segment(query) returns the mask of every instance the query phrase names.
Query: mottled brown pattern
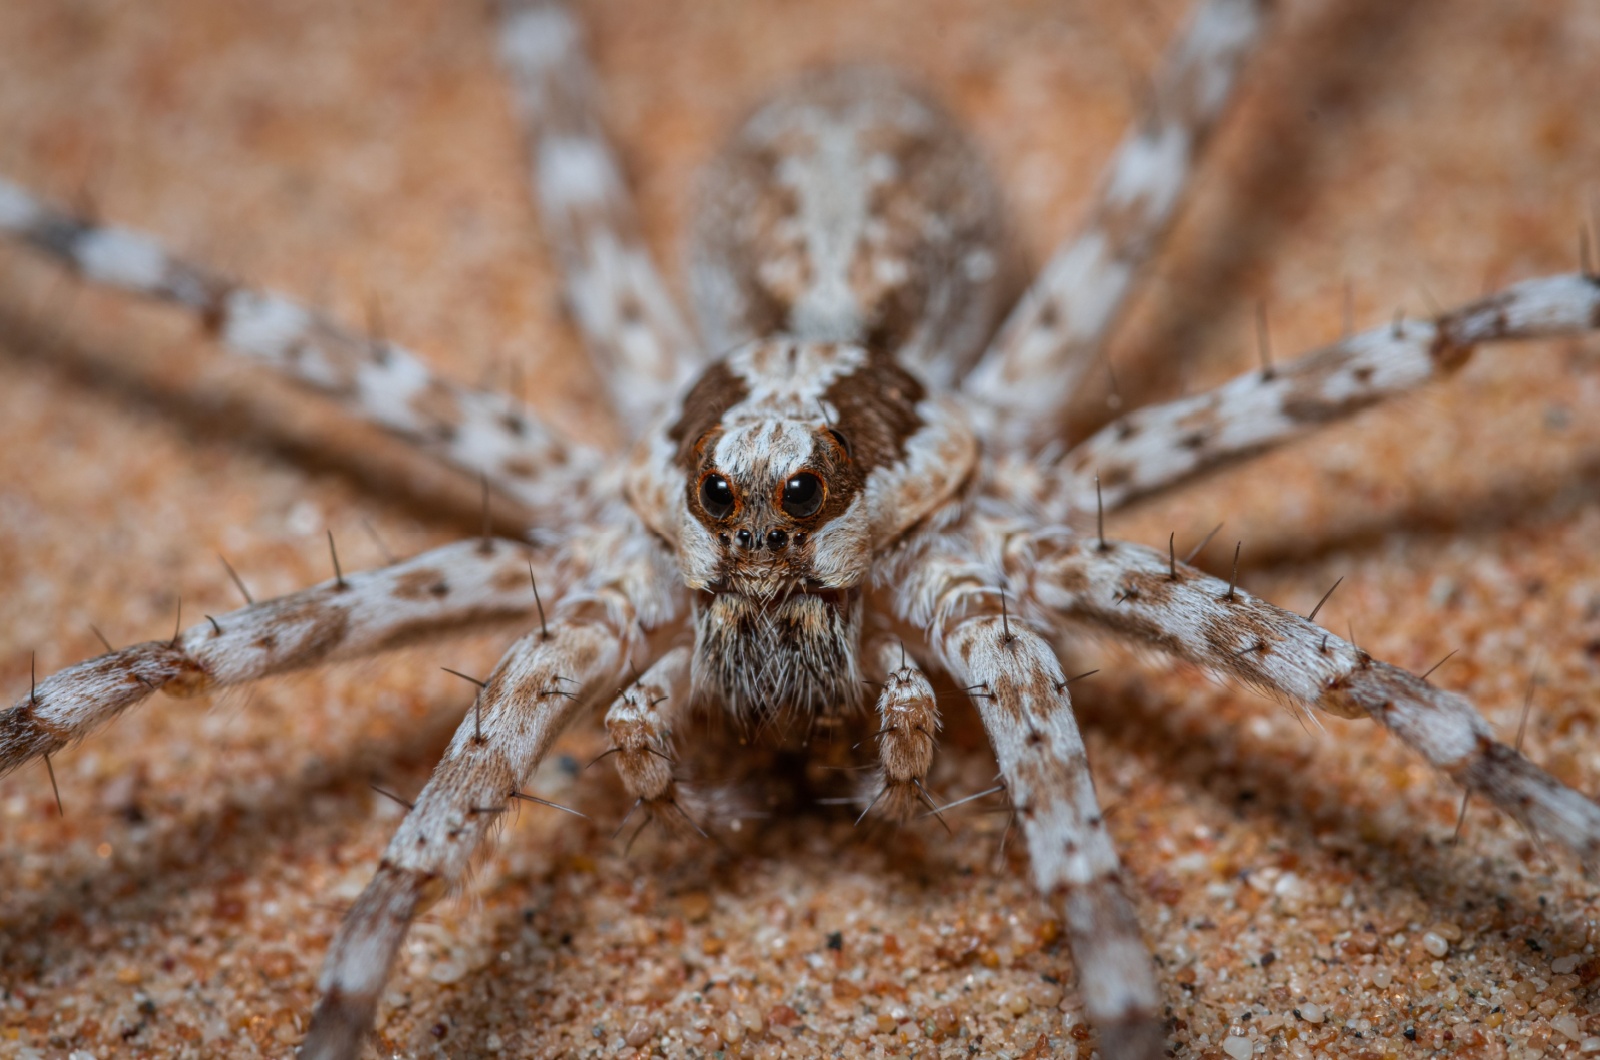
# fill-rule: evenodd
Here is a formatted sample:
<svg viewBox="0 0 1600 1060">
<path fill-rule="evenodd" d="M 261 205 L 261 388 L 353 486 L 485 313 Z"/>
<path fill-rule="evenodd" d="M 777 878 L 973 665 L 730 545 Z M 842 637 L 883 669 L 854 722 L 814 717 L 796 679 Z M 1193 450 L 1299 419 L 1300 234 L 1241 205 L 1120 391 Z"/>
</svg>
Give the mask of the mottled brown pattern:
<svg viewBox="0 0 1600 1060">
<path fill-rule="evenodd" d="M 834 130 L 856 125 L 855 148 L 860 160 L 894 177 L 869 189 L 867 237 L 856 242 L 848 267 L 848 281 L 860 327 L 850 335 L 815 336 L 863 342 L 879 352 L 903 352 L 918 363 L 963 364 L 971 360 L 1019 284 L 1019 263 L 1002 215 L 1000 197 L 976 151 L 941 107 L 889 69 L 846 67 L 807 74 L 735 136 L 711 166 L 702 184 L 695 234 L 697 262 L 715 270 L 738 288 L 735 305 L 700 294 L 700 316 L 716 342 L 788 332 L 807 337 L 794 309 L 818 275 L 800 226 L 801 197 L 779 177 L 778 167 L 818 153 L 815 137 L 823 113 Z M 982 266 L 971 266 L 968 254 L 986 255 Z M 775 127 L 782 129 L 775 139 L 760 139 Z"/>
<path fill-rule="evenodd" d="M 668 430 L 667 435 L 678 447 L 678 464 L 687 471 L 696 472 L 700 467 L 702 450 L 709 434 L 718 426 L 727 410 L 748 396 L 748 387 L 722 359 L 710 364 L 684 397 L 680 417 Z"/>
<path fill-rule="evenodd" d="M 463 415 L 459 398 L 452 388 L 436 380 L 431 380 L 430 384 L 413 396 L 409 403 L 411 409 L 424 424 L 423 430 L 432 434 L 442 442 L 453 438 L 463 422 Z"/>
<path fill-rule="evenodd" d="M 897 463 L 904 457 L 906 441 L 923 425 L 917 406 L 926 396 L 925 388 L 890 356 L 874 353 L 860 369 L 835 381 L 825 393 L 824 399 L 838 409 L 839 418 L 836 426 L 848 442 L 854 463 L 863 479 L 875 469 Z"/>
<path fill-rule="evenodd" d="M 334 602 L 332 596 L 341 590 L 331 587 L 322 593 L 291 601 L 273 615 L 275 622 L 296 633 L 293 655 L 273 662 L 280 666 L 309 666 L 332 655 L 344 640 L 349 630 L 350 616 L 348 607 Z"/>
<path fill-rule="evenodd" d="M 214 4 L 7 7 L 9 174 L 68 191 L 90 177 L 108 207 L 312 297 L 321 291 L 352 320 L 374 284 L 405 293 L 403 329 L 473 379 L 505 348 L 535 359 L 542 403 L 602 431 L 581 357 L 562 330 L 506 138 L 503 90 L 486 64 L 481 9 L 399 3 L 340 22 L 259 4 L 244 27 Z M 1306 734 L 1275 705 L 1089 646 L 1085 668 L 1110 657 L 1105 673 L 1074 691 L 1094 730 L 1095 762 L 1163 970 L 1171 1048 L 1186 1056 L 1243 1033 L 1271 1054 L 1290 1030 L 1321 1056 L 1453 1047 L 1465 1054 L 1551 1038 L 1551 1009 L 1593 1034 L 1582 988 L 1549 963 L 1588 944 L 1589 889 L 1474 801 L 1461 846 L 1445 850 L 1458 802 L 1370 725 Z M 756 852 L 714 867 L 647 834 L 629 859 L 596 828 L 531 812 L 483 871 L 477 900 L 444 907 L 405 951 L 376 1050 L 395 1053 L 590 1050 L 644 1018 L 663 1042 L 732 1029 L 747 1056 L 772 1047 L 950 1051 L 970 1041 L 1013 1054 L 1048 1032 L 1041 1056 L 1090 1051 L 1059 922 L 1029 894 L 1015 836 L 995 868 L 1005 814 L 951 817 L 959 839 L 942 842 L 935 822 L 853 845 L 848 827 L 820 813 L 762 823 Z M 345 888 L 362 879 L 397 812 L 358 783 L 379 768 L 414 786 L 462 689 L 432 668 L 473 647 L 263 687 L 217 741 L 202 709 L 171 703 L 58 760 L 69 812 L 60 821 L 38 768 L 7 778 L 6 967 L 38 974 L 8 1030 L 35 1048 L 177 1055 L 217 1020 L 240 1054 L 293 1049 Z M 1565 26 L 1585 13 L 1578 3 L 1358 3 L 1311 11 L 1265 56 L 1273 64 L 1163 268 L 1164 290 L 1118 357 L 1157 350 L 1137 385 L 1178 389 L 1169 356 L 1190 359 L 1195 384 L 1247 367 L 1248 306 L 1268 297 L 1290 346 L 1339 333 L 1339 276 L 1353 276 L 1357 317 L 1384 316 L 1423 282 L 1442 300 L 1481 289 L 1484 273 L 1566 267 L 1594 130 L 1581 120 L 1596 84 Z M 1551 653 L 1527 745 L 1571 782 L 1594 788 L 1585 721 L 1593 529 L 1584 495 L 1592 344 L 1565 342 L 1483 359 L 1457 383 L 1261 467 L 1114 517 L 1113 531 L 1164 544 L 1169 529 L 1195 537 L 1223 518 L 1270 556 L 1245 577 L 1302 613 L 1339 574 L 1351 574 L 1327 621 L 1419 669 L 1458 643 L 1475 647 L 1434 680 L 1467 688 L 1514 729 L 1527 642 Z M 89 293 L 58 319 L 37 269 L 9 270 L 13 299 L 82 345 L 56 367 L 9 338 L 5 394 L 12 466 L 7 611 L 12 694 L 25 686 L 28 647 L 54 666 L 96 651 L 86 616 L 116 640 L 160 633 L 173 589 L 201 610 L 228 592 L 209 551 L 218 546 L 289 587 L 325 576 L 325 555 L 286 514 L 312 508 L 342 528 L 368 517 L 400 548 L 422 535 L 476 531 L 473 485 L 457 518 L 424 472 L 389 475 L 392 447 L 317 415 L 311 448 L 291 428 L 216 437 L 194 409 L 222 400 L 243 424 L 279 424 L 276 408 L 150 315 Z M 1064 231 L 1129 102 L 1121 89 L 1183 6 L 1159 2 L 1139 18 L 1084 8 L 935 4 L 728 6 L 713 20 L 675 3 L 592 5 L 615 129 L 642 184 L 653 244 L 672 247 L 687 176 L 753 92 L 817 56 L 877 52 L 927 71 L 1000 160 L 1036 261 Z M 933 789 L 943 797 L 979 789 L 992 769 L 976 740 L 948 735 Z M 1450 920 L 1464 933 L 1436 978 L 1410 925 Z M 724 962 L 760 977 L 692 995 L 651 975 L 708 972 Z M 852 1006 L 803 986 L 815 962 L 869 988 Z M 1488 1000 L 1519 982 L 1549 987 L 1490 1033 Z M 897 1004 L 916 1021 L 866 1039 L 850 1017 Z M 272 72 L 287 69 L 319 106 L 277 105 Z M 966 969 L 939 955 L 943 929 L 970 936 Z M 144 991 L 160 1005 L 150 1024 L 120 1024 Z M 136 825 L 120 791 L 138 774 L 146 820 Z M 1265 892 L 1279 870 L 1309 898 L 1302 904 Z M 1300 992 L 1329 1011 L 1318 1027 L 1293 1016 Z M 598 768 L 583 776 L 583 796 L 615 801 Z M 628 956 L 625 996 L 601 953 Z M 710 895 L 700 920 L 682 914 L 684 893 Z M 242 945 L 263 973 L 229 976 Z M 567 749 L 582 762 L 599 750 L 586 731 Z M 765 1019 L 778 1004 L 806 1012 L 794 1025 Z M 362 121 L 382 107 L 405 108 L 402 123 Z M 1542 503 L 1559 482 L 1578 484 L 1557 509 Z M 116 164 L 87 163 L 112 135 Z M 956 990 L 947 1016 L 925 997 Z M 111 396 L 85 380 L 127 379 Z"/>
<path fill-rule="evenodd" d="M 448 594 L 449 586 L 442 571 L 433 568 L 421 567 L 406 572 L 397 579 L 393 590 L 395 596 L 402 599 L 418 600 L 428 596 L 440 597 Z"/>
</svg>

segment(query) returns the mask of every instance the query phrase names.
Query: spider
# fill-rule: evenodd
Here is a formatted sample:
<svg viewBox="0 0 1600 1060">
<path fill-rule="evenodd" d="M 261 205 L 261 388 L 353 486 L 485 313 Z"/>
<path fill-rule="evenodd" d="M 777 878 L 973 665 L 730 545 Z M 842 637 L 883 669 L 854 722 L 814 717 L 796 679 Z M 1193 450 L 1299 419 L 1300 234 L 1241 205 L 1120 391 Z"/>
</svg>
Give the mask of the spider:
<svg viewBox="0 0 1600 1060">
<path fill-rule="evenodd" d="M 980 612 L 974 616 L 974 621 L 980 622 L 987 622 L 991 628 L 997 619 L 999 624 L 999 637 L 1002 644 L 1007 645 L 1014 643 L 1010 638 L 1015 637 L 1021 642 L 1026 642 L 1029 636 L 1027 622 L 1040 622 L 1039 616 L 1022 613 L 1008 617 L 1003 596 L 999 602 L 999 610 L 997 614 L 991 608 Z M 1005 699 L 1004 692 L 997 693 L 979 688 L 973 690 L 978 701 L 978 705 L 981 710 L 985 703 Z M 1255 652 L 1261 651 L 1261 648 L 1252 643 L 1245 645 L 1241 651 L 1246 659 L 1251 658 Z M 540 689 L 540 694 L 549 696 L 555 699 L 560 699 L 565 697 L 555 691 L 547 691 L 548 686 Z M 482 719 L 474 713 L 468 715 L 468 721 L 475 726 L 481 724 Z M 1167 569 L 1171 574 L 1173 580 L 1178 580 L 1176 576 L 1178 569 L 1174 561 Z M 1016 621 L 1020 623 L 1018 632 L 1013 634 L 1009 627 L 1009 621 Z M 521 602 L 521 610 L 531 617 L 532 611 L 528 611 L 526 599 Z M 1092 530 L 1086 535 L 1080 535 L 1079 540 L 1094 540 Z M 1116 606 L 1120 607 L 1137 602 L 1130 600 L 1123 600 L 1117 602 Z M 473 740 L 477 739 L 480 731 L 475 727 L 472 732 Z M 506 586 L 497 586 L 497 591 L 507 591 L 509 586 L 509 580 Z M 1230 587 L 1227 592 L 1228 597 L 1234 597 L 1235 588 Z M 849 448 L 848 433 L 844 443 L 840 443 L 842 448 Z M 1222 585 L 1227 576 L 1224 568 L 1224 578 L 1216 584 Z M 1184 574 L 1185 580 L 1191 576 L 1189 572 L 1185 570 Z M 352 575 L 351 583 L 356 585 L 357 579 Z M 229 616 L 224 615 L 219 618 L 224 621 L 228 620 Z M 1013 790 L 1013 801 L 1017 795 Z M 837 429 L 828 426 L 826 430 Z M 842 695 L 844 691 L 842 688 L 838 690 Z M 950 713 L 948 706 L 945 713 Z M 835 998 L 839 992 L 835 990 Z M 483 816 L 492 816 L 488 813 Z M 343 580 L 342 574 L 339 580 Z M 1230 599 L 1230 603 L 1236 602 Z M 1021 607 L 1021 603 L 1015 605 Z M 357 584 L 357 589 L 361 588 Z M 467 731 L 464 727 L 463 732 Z"/>
</svg>

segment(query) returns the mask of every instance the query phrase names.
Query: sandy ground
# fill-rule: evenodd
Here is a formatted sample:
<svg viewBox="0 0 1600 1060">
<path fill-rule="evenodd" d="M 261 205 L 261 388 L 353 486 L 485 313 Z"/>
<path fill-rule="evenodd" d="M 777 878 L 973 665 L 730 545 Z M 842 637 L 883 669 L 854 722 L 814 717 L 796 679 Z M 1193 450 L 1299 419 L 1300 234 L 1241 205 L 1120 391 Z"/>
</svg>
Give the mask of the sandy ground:
<svg viewBox="0 0 1600 1060">
<path fill-rule="evenodd" d="M 0 172 L 358 321 L 379 297 L 390 333 L 461 379 L 504 384 L 514 360 L 550 420 L 593 439 L 608 436 L 597 384 L 566 321 L 525 191 L 516 135 L 478 4 L 19 1 L 0 5 Z M 441 906 L 413 931 L 386 999 L 372 1056 L 1090 1056 L 1071 961 L 999 813 L 956 813 L 953 840 L 931 822 L 865 835 L 826 811 L 762 823 L 732 851 L 645 835 L 628 855 L 609 836 L 626 805 L 605 768 L 577 771 L 603 743 L 587 724 L 534 783 L 595 819 L 524 811 L 465 898 Z M 1528 1056 L 1600 1051 L 1598 899 L 1574 867 L 1480 806 L 1451 846 L 1459 795 L 1371 724 L 1304 725 L 1280 705 L 1108 643 L 1074 646 L 1072 666 L 1102 673 L 1074 687 L 1103 796 L 1160 963 L 1177 1057 L 1270 1056 Z M 483 638 L 286 681 L 212 702 L 158 699 L 56 760 L 65 820 L 39 765 L 0 780 L 0 1056 L 289 1056 L 302 1035 L 325 945 L 401 813 L 369 785 L 419 789 L 471 692 L 437 667 L 484 671 L 505 639 Z M 1116 355 L 1125 400 L 1146 400 L 1214 383 L 1254 364 L 1253 307 L 1265 299 L 1278 351 L 1305 349 L 1340 333 L 1346 289 L 1359 326 L 1576 263 L 1577 233 L 1600 166 L 1600 8 L 1585 0 L 1295 1 Z M 33 651 L 43 673 L 100 651 L 91 623 L 115 644 L 165 635 L 180 594 L 189 617 L 238 606 L 217 551 L 264 597 L 328 576 L 323 531 L 334 529 L 349 567 L 381 560 L 366 526 L 404 553 L 473 529 L 476 490 L 321 404 L 227 361 L 177 315 L 81 288 L 21 251 L 0 247 L 0 688 L 25 696 Z M 1573 785 L 1600 790 L 1600 339 L 1486 350 L 1453 381 L 1283 452 L 1117 516 L 1113 531 L 1146 542 L 1193 541 L 1226 519 L 1213 571 L 1242 538 L 1246 587 L 1302 611 L 1344 577 L 1323 618 L 1378 655 L 1420 670 L 1456 650 L 1433 680 L 1471 696 L 1509 739 L 1537 673 L 1526 751 Z M 785 74 L 822 59 L 877 58 L 919 71 L 964 118 L 995 162 L 1034 262 L 1070 228 L 1181 3 L 615 0 L 583 8 L 650 238 L 674 264 L 694 171 L 737 117 Z M 985 787 L 993 767 L 964 705 L 953 702 L 934 788 L 948 799 Z"/>
</svg>

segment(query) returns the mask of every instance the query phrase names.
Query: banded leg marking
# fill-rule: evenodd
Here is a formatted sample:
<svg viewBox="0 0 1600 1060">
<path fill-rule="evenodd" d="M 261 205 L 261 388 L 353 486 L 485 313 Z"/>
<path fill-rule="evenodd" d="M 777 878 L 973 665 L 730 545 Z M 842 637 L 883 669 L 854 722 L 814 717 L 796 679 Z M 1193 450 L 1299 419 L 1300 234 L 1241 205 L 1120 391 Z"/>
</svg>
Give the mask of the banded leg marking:
<svg viewBox="0 0 1600 1060">
<path fill-rule="evenodd" d="M 1106 509 L 1121 506 L 1134 498 L 1176 485 L 1207 470 L 1284 443 L 1390 397 L 1406 392 L 1463 366 L 1477 344 L 1575 335 L 1600 328 L 1600 277 L 1566 273 L 1522 282 L 1428 321 L 1402 320 L 1353 336 L 1273 368 L 1244 375 L 1206 393 L 1137 410 L 1107 426 L 1069 452 L 1048 485 L 1046 501 L 1059 519 L 1067 512 L 1095 510 L 1097 476 Z"/>
<path fill-rule="evenodd" d="M 91 281 L 176 305 L 195 315 L 226 348 L 331 397 L 362 418 L 411 441 L 448 464 L 489 481 L 493 486 L 542 514 L 573 519 L 587 517 L 588 489 L 601 464 L 597 453 L 561 441 L 514 398 L 465 387 L 437 376 L 422 359 L 398 345 L 354 332 L 280 294 L 242 286 L 227 277 L 173 255 L 153 237 L 130 229 L 102 225 L 53 209 L 16 184 L 0 179 L 0 232 L 39 250 Z"/>
<path fill-rule="evenodd" d="M 474 852 L 491 836 L 514 792 L 539 763 L 564 725 L 595 693 L 615 680 L 623 663 L 626 635 L 588 597 L 573 606 L 570 597 L 558 607 L 546 630 L 535 630 L 514 645 L 491 675 L 432 776 L 391 841 L 375 875 L 342 922 L 330 948 L 318 986 L 322 996 L 300 1055 L 304 1060 L 349 1060 L 359 1054 L 395 956 L 413 919 L 463 881 Z"/>
<path fill-rule="evenodd" d="M 581 29 L 563 4 L 549 0 L 503 0 L 499 33 L 499 56 L 513 84 L 516 102 L 526 129 L 534 187 L 544 225 L 564 274 L 570 305 L 593 355 L 605 370 L 611 397 L 625 427 L 636 434 L 663 414 L 696 373 L 700 354 L 642 239 L 627 186 L 599 121 L 594 74 L 583 48 Z"/>
<path fill-rule="evenodd" d="M 1099 356 L 1144 264 L 1153 256 L 1178 209 L 1204 149 L 1228 103 L 1239 72 L 1263 34 L 1271 0 L 1205 0 L 1162 60 L 1145 113 L 1125 136 L 1101 180 L 1085 230 L 1059 248 L 1012 313 L 963 388 L 979 405 L 983 434 L 1001 449 L 1028 450 L 1044 444 L 1059 434 L 1062 414 Z"/>
<path fill-rule="evenodd" d="M 1128 543 L 1074 538 L 1063 541 L 1036 540 L 1038 560 L 1032 579 L 1031 598 L 1054 617 L 1087 623 L 1098 630 L 1116 633 L 1233 676 L 1299 703 L 1347 718 L 1368 717 L 1386 727 L 1426 761 L 1536 833 L 1551 836 L 1573 851 L 1590 871 L 1600 866 L 1600 806 L 1535 766 L 1514 749 L 1496 741 L 1486 721 L 1468 700 L 1382 661 L 1298 615 L 1271 604 L 1156 551 Z"/>
<path fill-rule="evenodd" d="M 1159 991 L 1151 957 L 1142 937 L 1134 908 L 1122 888 L 1120 865 L 1099 809 L 1085 750 L 1058 660 L 1048 644 L 1016 618 L 991 613 L 962 618 L 940 631 L 935 642 L 944 664 L 959 683 L 968 687 L 994 749 L 1029 850 L 1036 885 L 1061 915 L 1076 966 L 1085 1008 L 1100 1037 L 1102 1056 L 1148 1060 L 1161 1056 L 1164 1043 Z"/>
<path fill-rule="evenodd" d="M 0 714 L 0 775 L 34 758 L 58 751 L 159 690 L 181 697 L 336 660 L 372 654 L 419 640 L 523 618 L 535 609 L 526 547 L 508 540 L 459 542 L 377 570 L 352 573 L 284 597 L 254 604 L 189 627 L 172 640 L 144 642 L 79 663 L 42 680 L 31 693 Z"/>
</svg>

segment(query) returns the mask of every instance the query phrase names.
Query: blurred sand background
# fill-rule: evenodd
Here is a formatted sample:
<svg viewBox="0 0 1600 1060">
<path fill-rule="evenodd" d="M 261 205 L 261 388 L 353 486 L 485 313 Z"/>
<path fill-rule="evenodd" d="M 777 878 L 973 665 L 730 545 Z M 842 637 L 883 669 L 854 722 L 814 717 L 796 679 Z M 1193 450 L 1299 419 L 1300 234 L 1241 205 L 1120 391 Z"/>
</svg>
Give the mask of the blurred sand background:
<svg viewBox="0 0 1600 1060">
<path fill-rule="evenodd" d="M 599 440 L 611 430 L 541 246 L 486 11 L 476 3 L 15 2 L 0 5 L 0 173 L 358 322 L 379 297 L 389 333 L 459 379 L 506 385 L 516 361 L 532 404 L 563 428 Z M 1071 963 L 1014 842 L 997 858 L 1005 815 L 956 813 L 954 841 L 932 821 L 863 838 L 840 813 L 768 822 L 738 855 L 646 834 L 627 857 L 609 835 L 627 806 L 603 767 L 575 776 L 554 762 L 534 785 L 595 817 L 523 812 L 464 899 L 441 905 L 413 932 L 391 985 L 372 1056 L 1089 1056 Z M 1479 805 L 1451 846 L 1459 795 L 1370 723 L 1303 724 L 1279 704 L 1099 642 L 1074 650 L 1072 666 L 1102 672 L 1074 687 L 1101 791 L 1162 970 L 1178 1057 L 1246 1056 L 1223 1037 L 1243 1031 L 1259 1056 L 1570 1056 L 1599 1031 L 1600 902 L 1576 869 Z M 0 1056 L 289 1056 L 302 1035 L 327 939 L 372 870 L 401 810 L 367 785 L 416 792 L 471 692 L 437 667 L 486 671 L 503 637 L 437 646 L 208 701 L 155 700 L 56 760 L 65 821 L 38 764 L 0 781 Z M 1347 282 L 1358 327 L 1472 298 L 1490 286 L 1576 266 L 1578 229 L 1600 174 L 1600 8 L 1584 0 L 1295 0 L 1115 353 L 1124 397 L 1143 401 L 1213 384 L 1254 365 L 1253 307 L 1265 299 L 1280 356 L 1338 336 Z M 91 623 L 117 644 L 168 635 L 178 595 L 190 620 L 240 603 L 215 555 L 223 551 L 260 599 L 328 577 L 324 530 L 336 532 L 347 569 L 382 561 L 364 525 L 409 554 L 477 527 L 476 489 L 279 383 L 228 361 L 174 313 L 83 289 L 26 253 L 0 249 L 0 689 L 25 696 L 32 651 L 42 674 L 101 651 Z M 1600 338 L 1483 351 L 1456 379 L 1283 452 L 1115 517 L 1114 533 L 1155 544 L 1228 524 L 1203 561 L 1217 571 L 1242 538 L 1245 587 L 1303 612 L 1344 576 L 1321 618 L 1381 657 L 1421 671 L 1455 649 L 1433 680 L 1471 696 L 1509 740 L 1531 671 L 1539 673 L 1525 749 L 1570 784 L 1600 791 Z M 648 235 L 674 284 L 693 173 L 737 119 L 788 73 L 823 60 L 881 59 L 919 73 L 967 123 L 995 164 L 1034 264 L 1070 229 L 1184 3 L 1015 0 L 613 0 L 581 6 L 606 91 L 606 118 L 633 177 Z M 949 799 L 986 787 L 994 766 L 964 705 L 953 701 L 934 789 Z M 592 724 L 560 748 L 580 764 L 605 746 Z"/>
</svg>

